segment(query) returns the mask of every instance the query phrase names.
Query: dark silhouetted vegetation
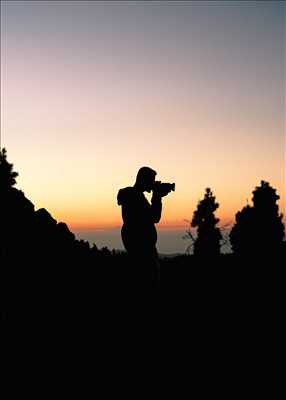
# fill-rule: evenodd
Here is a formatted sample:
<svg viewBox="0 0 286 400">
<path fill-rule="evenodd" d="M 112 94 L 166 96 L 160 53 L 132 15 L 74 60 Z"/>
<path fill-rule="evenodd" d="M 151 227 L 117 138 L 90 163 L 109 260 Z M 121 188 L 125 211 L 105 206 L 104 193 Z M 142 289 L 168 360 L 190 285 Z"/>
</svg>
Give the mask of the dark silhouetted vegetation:
<svg viewBox="0 0 286 400">
<path fill-rule="evenodd" d="M 89 319 L 91 315 L 100 315 L 109 303 L 109 313 L 106 319 L 131 306 L 130 298 L 143 297 L 147 287 L 141 284 L 136 273 L 136 261 L 133 256 L 131 262 L 125 251 L 110 250 L 106 247 L 99 249 L 95 244 L 91 245 L 86 241 L 77 239 L 65 223 L 56 221 L 46 209 L 35 210 L 34 204 L 26 198 L 23 192 L 15 188 L 17 173 L 13 171 L 13 165 L 8 162 L 5 149 L 0 152 L 0 199 L 1 203 L 0 260 L 5 282 L 3 290 L 3 314 L 5 319 L 22 318 L 51 319 L 61 321 L 66 318 L 78 318 Z M 236 222 L 230 234 L 233 254 L 220 254 L 221 231 L 216 225 L 219 221 L 214 214 L 219 206 L 211 190 L 206 188 L 205 197 L 199 203 L 192 220 L 192 226 L 198 228 L 198 233 L 194 246 L 194 255 L 185 254 L 170 258 L 160 257 L 161 282 L 160 293 L 164 296 L 184 291 L 189 292 L 195 305 L 199 300 L 206 303 L 220 292 L 225 296 L 241 298 L 241 287 L 250 294 L 252 284 L 257 285 L 258 280 L 271 281 L 271 273 L 283 264 L 281 257 L 285 260 L 286 246 L 283 241 L 284 227 L 276 203 L 279 198 L 275 190 L 265 181 L 253 193 L 253 206 L 248 206 L 236 215 Z M 246 259 L 241 263 L 240 254 L 247 255 L 252 254 L 258 255 L 248 264 Z M 267 253 L 272 258 L 264 264 L 259 256 Z M 128 298 L 124 307 L 118 300 Z M 152 293 L 159 293 L 158 287 Z M 259 268 L 260 276 L 256 275 Z"/>
<path fill-rule="evenodd" d="M 279 213 L 278 205 L 276 203 L 279 198 L 275 189 L 270 186 L 268 182 L 261 181 L 261 184 L 253 192 L 253 206 L 246 205 L 241 211 L 236 214 L 236 221 L 230 233 L 230 240 L 234 254 L 242 256 L 250 256 L 261 257 L 277 255 L 281 253 L 283 246 L 284 230 L 284 226 L 282 222 L 283 215 Z"/>
<path fill-rule="evenodd" d="M 218 224 L 219 220 L 214 214 L 217 209 L 219 205 L 216 201 L 210 188 L 207 188 L 205 194 L 204 199 L 200 201 L 194 213 L 193 218 L 191 222 L 191 227 L 197 227 L 197 236 L 194 242 L 194 253 L 196 256 L 207 257 L 212 257 L 220 255 L 220 243 L 222 236 L 220 230 L 216 225 Z"/>
<path fill-rule="evenodd" d="M 10 164 L 7 160 L 7 152 L 5 148 L 2 150 L 0 150 L 0 190 L 2 191 L 8 190 L 13 186 L 16 184 L 16 178 L 18 175 L 18 173 L 13 171 L 13 164 Z"/>
</svg>

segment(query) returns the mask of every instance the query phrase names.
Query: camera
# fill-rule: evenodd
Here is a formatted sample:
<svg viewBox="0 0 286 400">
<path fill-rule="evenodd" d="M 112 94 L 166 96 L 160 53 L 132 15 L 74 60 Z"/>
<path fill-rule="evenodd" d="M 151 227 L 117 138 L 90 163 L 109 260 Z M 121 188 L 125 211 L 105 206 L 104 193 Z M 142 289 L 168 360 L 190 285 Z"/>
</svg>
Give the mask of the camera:
<svg viewBox="0 0 286 400">
<path fill-rule="evenodd" d="M 163 183 L 160 181 L 155 181 L 154 183 L 153 190 L 157 191 L 160 195 L 161 196 L 166 196 L 169 192 L 174 191 L 175 191 L 175 183 Z"/>
</svg>

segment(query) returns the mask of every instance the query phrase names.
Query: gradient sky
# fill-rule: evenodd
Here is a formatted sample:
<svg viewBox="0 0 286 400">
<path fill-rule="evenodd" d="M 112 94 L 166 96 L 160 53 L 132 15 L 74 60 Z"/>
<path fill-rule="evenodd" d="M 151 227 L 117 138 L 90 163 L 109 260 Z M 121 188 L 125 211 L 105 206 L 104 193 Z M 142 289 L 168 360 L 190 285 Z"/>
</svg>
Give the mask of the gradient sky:
<svg viewBox="0 0 286 400">
<path fill-rule="evenodd" d="M 146 164 L 155 169 L 161 181 L 176 182 L 176 191 L 165 198 L 161 228 L 176 229 L 186 225 L 183 219 L 191 219 L 195 208 L 206 187 L 212 188 L 220 205 L 217 215 L 223 220 L 233 222 L 235 213 L 251 200 L 253 188 L 263 179 L 269 181 L 281 195 L 280 210 L 285 213 L 285 2 L 169 2 L 8 1 L 1 1 L 1 122 L 2 144 L 7 148 L 9 159 L 20 174 L 17 185 L 38 208 L 45 207 L 56 219 L 67 222 L 71 229 L 113 228 L 121 224 L 121 214 L 116 199 L 118 189 L 133 184 L 138 168 Z"/>
</svg>

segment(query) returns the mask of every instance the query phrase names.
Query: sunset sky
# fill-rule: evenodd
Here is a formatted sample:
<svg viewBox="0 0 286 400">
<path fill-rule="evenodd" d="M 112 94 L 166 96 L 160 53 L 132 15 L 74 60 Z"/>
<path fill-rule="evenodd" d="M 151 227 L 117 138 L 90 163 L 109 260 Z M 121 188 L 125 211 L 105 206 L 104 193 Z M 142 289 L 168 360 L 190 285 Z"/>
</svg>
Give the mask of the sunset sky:
<svg viewBox="0 0 286 400">
<path fill-rule="evenodd" d="M 1 1 L 1 123 L 2 145 L 7 148 L 9 160 L 19 173 L 18 186 L 37 208 L 45 207 L 57 220 L 66 222 L 72 230 L 112 229 L 121 225 L 121 211 L 116 202 L 117 189 L 134 184 L 136 173 L 141 166 L 148 165 L 157 171 L 159 180 L 176 183 L 176 191 L 164 198 L 161 229 L 179 229 L 185 226 L 184 219 L 190 219 L 206 187 L 211 187 L 220 205 L 217 214 L 223 222 L 234 221 L 235 213 L 251 200 L 253 189 L 263 180 L 269 181 L 281 197 L 280 210 L 285 213 L 285 2 L 185 1 L 122 2 L 72 1 Z"/>
</svg>

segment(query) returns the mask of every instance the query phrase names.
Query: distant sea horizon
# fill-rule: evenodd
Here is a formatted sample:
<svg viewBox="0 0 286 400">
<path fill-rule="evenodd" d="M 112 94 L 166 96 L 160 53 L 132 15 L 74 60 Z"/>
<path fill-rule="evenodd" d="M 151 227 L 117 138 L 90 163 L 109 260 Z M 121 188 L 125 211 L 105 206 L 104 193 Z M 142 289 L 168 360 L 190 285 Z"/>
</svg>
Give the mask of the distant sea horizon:
<svg viewBox="0 0 286 400">
<path fill-rule="evenodd" d="M 118 250 L 124 250 L 121 238 L 121 227 L 115 227 L 117 228 L 85 230 L 74 230 L 73 232 L 78 240 L 85 240 L 89 242 L 91 246 L 95 243 L 99 249 L 106 246 L 111 250 L 113 249 Z M 182 239 L 186 234 L 186 229 L 161 229 L 157 227 L 158 238 L 157 243 L 157 249 L 160 254 L 186 254 L 188 246 L 192 243 L 190 239 Z M 222 247 L 222 252 L 228 253 L 231 252 L 230 247 L 226 245 Z"/>
</svg>

